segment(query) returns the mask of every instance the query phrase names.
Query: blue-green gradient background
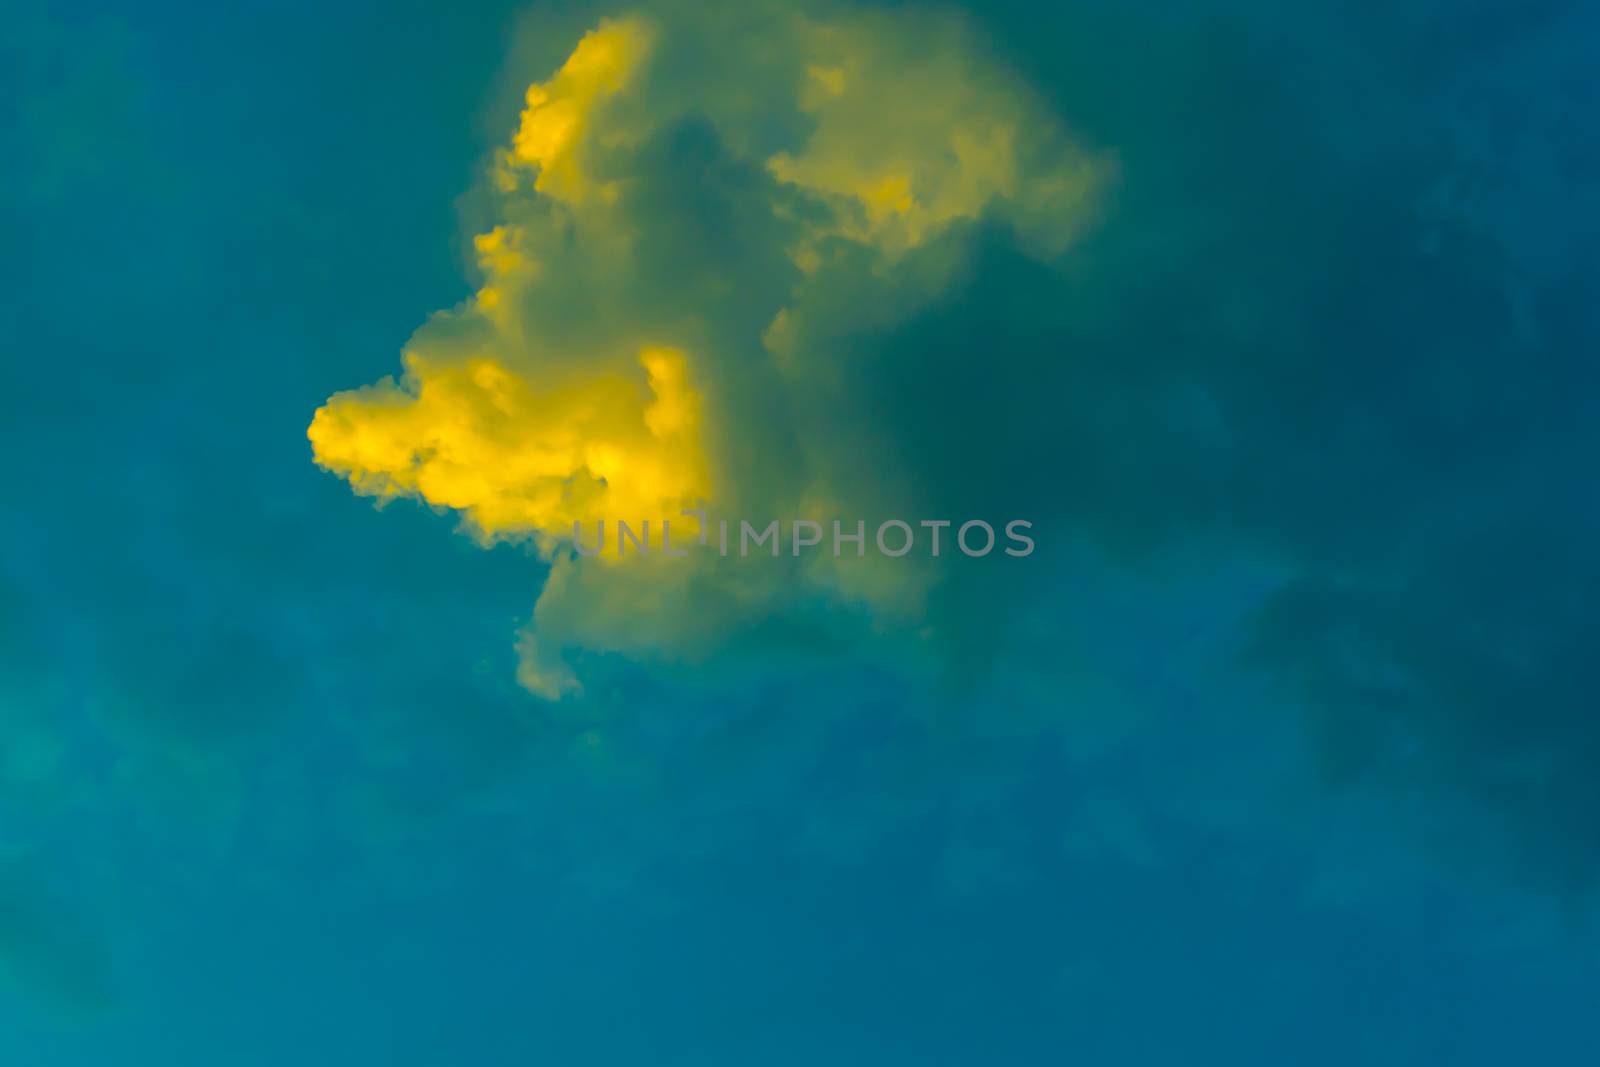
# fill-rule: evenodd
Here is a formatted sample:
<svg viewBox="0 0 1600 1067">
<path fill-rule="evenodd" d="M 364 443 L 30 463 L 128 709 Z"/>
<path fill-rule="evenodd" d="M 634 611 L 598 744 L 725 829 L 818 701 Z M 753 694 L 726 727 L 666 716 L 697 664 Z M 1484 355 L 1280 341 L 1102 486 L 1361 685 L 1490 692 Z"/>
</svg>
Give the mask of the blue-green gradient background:
<svg viewBox="0 0 1600 1067">
<path fill-rule="evenodd" d="M 974 28 L 1092 145 L 1119 154 L 1119 187 L 1063 272 L 1041 272 L 992 235 L 974 237 L 974 272 L 891 341 L 1001 375 L 973 433 L 1042 426 L 1017 466 L 1063 519 L 1042 533 L 1038 581 L 973 602 L 942 673 L 903 671 L 865 643 L 771 670 L 724 657 L 693 673 L 612 667 L 603 756 L 584 743 L 589 720 L 517 688 L 512 640 L 543 582 L 543 564 L 515 546 L 477 549 L 449 517 L 401 503 L 379 513 L 311 462 L 304 427 L 328 395 L 396 371 L 398 350 L 425 316 L 470 292 L 469 192 L 515 120 L 521 88 L 558 64 L 594 12 L 504 3 L 24 3 L 0 21 L 0 1063 L 21 1067 L 423 1065 L 1579 1064 L 1591 1057 L 1600 975 L 1594 896 L 1600 865 L 1600 549 L 1595 496 L 1600 7 L 1577 0 L 971 4 Z M 1227 449 L 1198 457 L 1183 446 L 1184 419 L 1219 418 Z M 1187 390 L 1222 399 L 1208 416 L 1147 401 Z"/>
</svg>

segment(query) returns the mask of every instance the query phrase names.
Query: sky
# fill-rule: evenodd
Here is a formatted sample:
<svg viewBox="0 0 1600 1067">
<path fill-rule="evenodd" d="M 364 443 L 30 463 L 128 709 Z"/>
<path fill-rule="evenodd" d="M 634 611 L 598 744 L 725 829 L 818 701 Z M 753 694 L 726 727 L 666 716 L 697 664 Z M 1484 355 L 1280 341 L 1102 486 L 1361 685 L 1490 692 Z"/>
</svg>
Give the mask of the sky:
<svg viewBox="0 0 1600 1067">
<path fill-rule="evenodd" d="M 1600 10 L 1576 0 L 982 2 L 959 5 L 693 0 L 593 3 L 20 3 L 0 11 L 0 444 L 9 460 L 0 506 L 0 1058 L 21 1065 L 595 1065 L 1490 1064 L 1582 1061 L 1600 992 L 1600 642 L 1596 400 Z M 991 524 L 995 549 L 970 556 L 955 538 L 969 520 Z M 654 552 L 619 552 L 617 522 L 654 531 Z M 741 520 L 780 538 L 739 552 Z"/>
</svg>

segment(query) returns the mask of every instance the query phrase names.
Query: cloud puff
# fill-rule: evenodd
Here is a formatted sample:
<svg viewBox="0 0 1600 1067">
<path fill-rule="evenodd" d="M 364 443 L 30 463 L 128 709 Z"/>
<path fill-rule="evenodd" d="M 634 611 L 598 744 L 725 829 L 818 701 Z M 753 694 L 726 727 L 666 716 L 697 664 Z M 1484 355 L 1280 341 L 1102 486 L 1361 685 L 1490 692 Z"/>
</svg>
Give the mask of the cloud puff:
<svg viewBox="0 0 1600 1067">
<path fill-rule="evenodd" d="M 417 495 L 431 503 L 460 510 L 483 536 L 554 533 L 602 515 L 659 517 L 705 493 L 705 461 L 698 437 L 700 398 L 686 385 L 684 353 L 667 348 L 644 348 L 637 359 L 645 380 L 621 373 L 533 383 L 490 357 L 434 366 L 416 352 L 407 356 L 408 380 L 415 383 L 414 392 L 390 382 L 333 398 L 317 415 L 309 432 L 319 463 L 348 477 L 358 491 L 376 496 Z"/>
</svg>

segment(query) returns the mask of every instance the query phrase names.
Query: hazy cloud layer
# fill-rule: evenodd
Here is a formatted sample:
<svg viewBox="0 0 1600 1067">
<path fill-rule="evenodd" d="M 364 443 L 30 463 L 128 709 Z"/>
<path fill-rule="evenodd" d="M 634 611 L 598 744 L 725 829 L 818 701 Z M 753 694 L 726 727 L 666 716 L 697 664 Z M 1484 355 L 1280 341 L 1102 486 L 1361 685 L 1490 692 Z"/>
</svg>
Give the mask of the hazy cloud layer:
<svg viewBox="0 0 1600 1067">
<path fill-rule="evenodd" d="M 114 17 L 37 11 L 0 40 L 2 237 L 0 439 L 12 459 L 0 532 L 0 1059 L 22 1063 L 503 1062 L 1041 1062 L 1066 1047 L 1088 1060 L 1348 1063 L 1567 1060 L 1596 978 L 1583 905 L 1594 879 L 1594 263 L 1592 14 L 1579 4 L 1086 3 L 942 11 L 689 3 L 526 13 L 502 76 L 509 5 L 379 18 L 358 7 L 169 10 Z M 663 518 L 690 495 L 746 517 L 1033 519 L 1038 552 L 1012 559 L 588 561 L 561 546 L 573 517 Z"/>
</svg>

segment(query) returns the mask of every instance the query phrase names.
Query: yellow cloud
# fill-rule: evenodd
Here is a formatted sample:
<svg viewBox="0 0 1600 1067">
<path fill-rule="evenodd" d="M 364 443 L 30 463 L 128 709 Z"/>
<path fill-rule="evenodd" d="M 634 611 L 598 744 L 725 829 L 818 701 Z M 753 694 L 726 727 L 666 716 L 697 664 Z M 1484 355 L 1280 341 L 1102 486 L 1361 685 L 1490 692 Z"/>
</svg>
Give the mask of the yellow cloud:
<svg viewBox="0 0 1600 1067">
<path fill-rule="evenodd" d="M 404 378 L 336 395 L 314 416 L 309 435 L 318 464 L 349 479 L 358 493 L 380 497 L 419 496 L 431 504 L 459 510 L 483 538 L 570 532 L 574 521 L 590 522 L 603 515 L 632 520 L 676 518 L 683 506 L 708 495 L 706 466 L 699 438 L 699 398 L 688 384 L 685 353 L 670 348 L 647 348 L 638 354 L 644 377 L 605 373 L 540 388 L 489 356 L 457 364 L 439 364 L 409 352 Z"/>
<path fill-rule="evenodd" d="M 807 24 L 801 34 L 811 61 L 798 105 L 814 122 L 814 131 L 798 153 L 777 152 L 766 163 L 774 175 L 834 200 L 841 208 L 835 233 L 875 244 L 893 256 L 920 244 L 941 227 L 956 220 L 977 218 L 993 205 L 1014 202 L 1012 214 L 1029 213 L 1033 230 L 1042 215 L 1054 215 L 1049 234 L 1035 234 L 1051 253 L 1063 245 L 1083 215 L 1074 205 L 1101 183 L 1105 166 L 1073 150 L 1042 106 L 1004 71 L 973 56 L 960 22 L 930 24 L 920 34 L 899 33 L 901 16 L 871 14 L 836 23 Z M 1029 169 L 1028 154 L 1043 162 Z"/>
<path fill-rule="evenodd" d="M 920 616 L 939 571 L 924 560 L 768 559 L 747 567 L 703 552 L 686 560 L 577 558 L 558 551 L 580 521 L 589 539 L 596 521 L 675 521 L 688 540 L 697 531 L 680 513 L 703 499 L 729 517 L 852 520 L 885 511 L 911 519 L 926 501 L 891 468 L 875 471 L 865 448 L 879 440 L 860 412 L 818 401 L 850 380 L 836 348 L 819 341 L 860 323 L 888 326 L 947 285 L 947 249 L 934 264 L 913 262 L 948 228 L 992 215 L 1010 222 L 1029 251 L 1053 255 L 1080 225 L 1108 167 L 1077 148 L 1048 111 L 1006 72 L 980 54 L 962 23 L 899 12 L 806 19 L 777 6 L 752 3 L 731 20 L 679 5 L 670 19 L 608 18 L 582 38 L 556 73 L 529 86 L 517 127 L 489 167 L 494 224 L 472 241 L 483 284 L 467 302 L 430 320 L 405 348 L 403 377 L 335 395 L 315 414 L 308 433 L 316 462 L 368 497 L 409 497 L 458 512 L 480 540 L 528 539 L 554 566 L 519 646 L 522 684 L 550 700 L 582 688 L 565 658 L 570 648 L 684 659 L 707 654 L 726 635 L 761 626 L 781 614 L 796 592 L 898 623 Z M 895 300 L 861 289 L 859 275 L 832 274 L 841 244 L 861 254 Z M 706 47 L 725 62 L 702 62 Z"/>
<path fill-rule="evenodd" d="M 526 105 L 502 166 L 536 168 L 535 189 L 558 200 L 575 203 L 596 190 L 585 170 L 583 151 L 590 142 L 598 108 L 628 85 L 649 49 L 651 34 L 637 16 L 618 20 L 605 20 L 583 38 L 554 78 L 528 87 Z M 514 177 L 503 174 L 502 185 L 514 183 Z"/>
</svg>

